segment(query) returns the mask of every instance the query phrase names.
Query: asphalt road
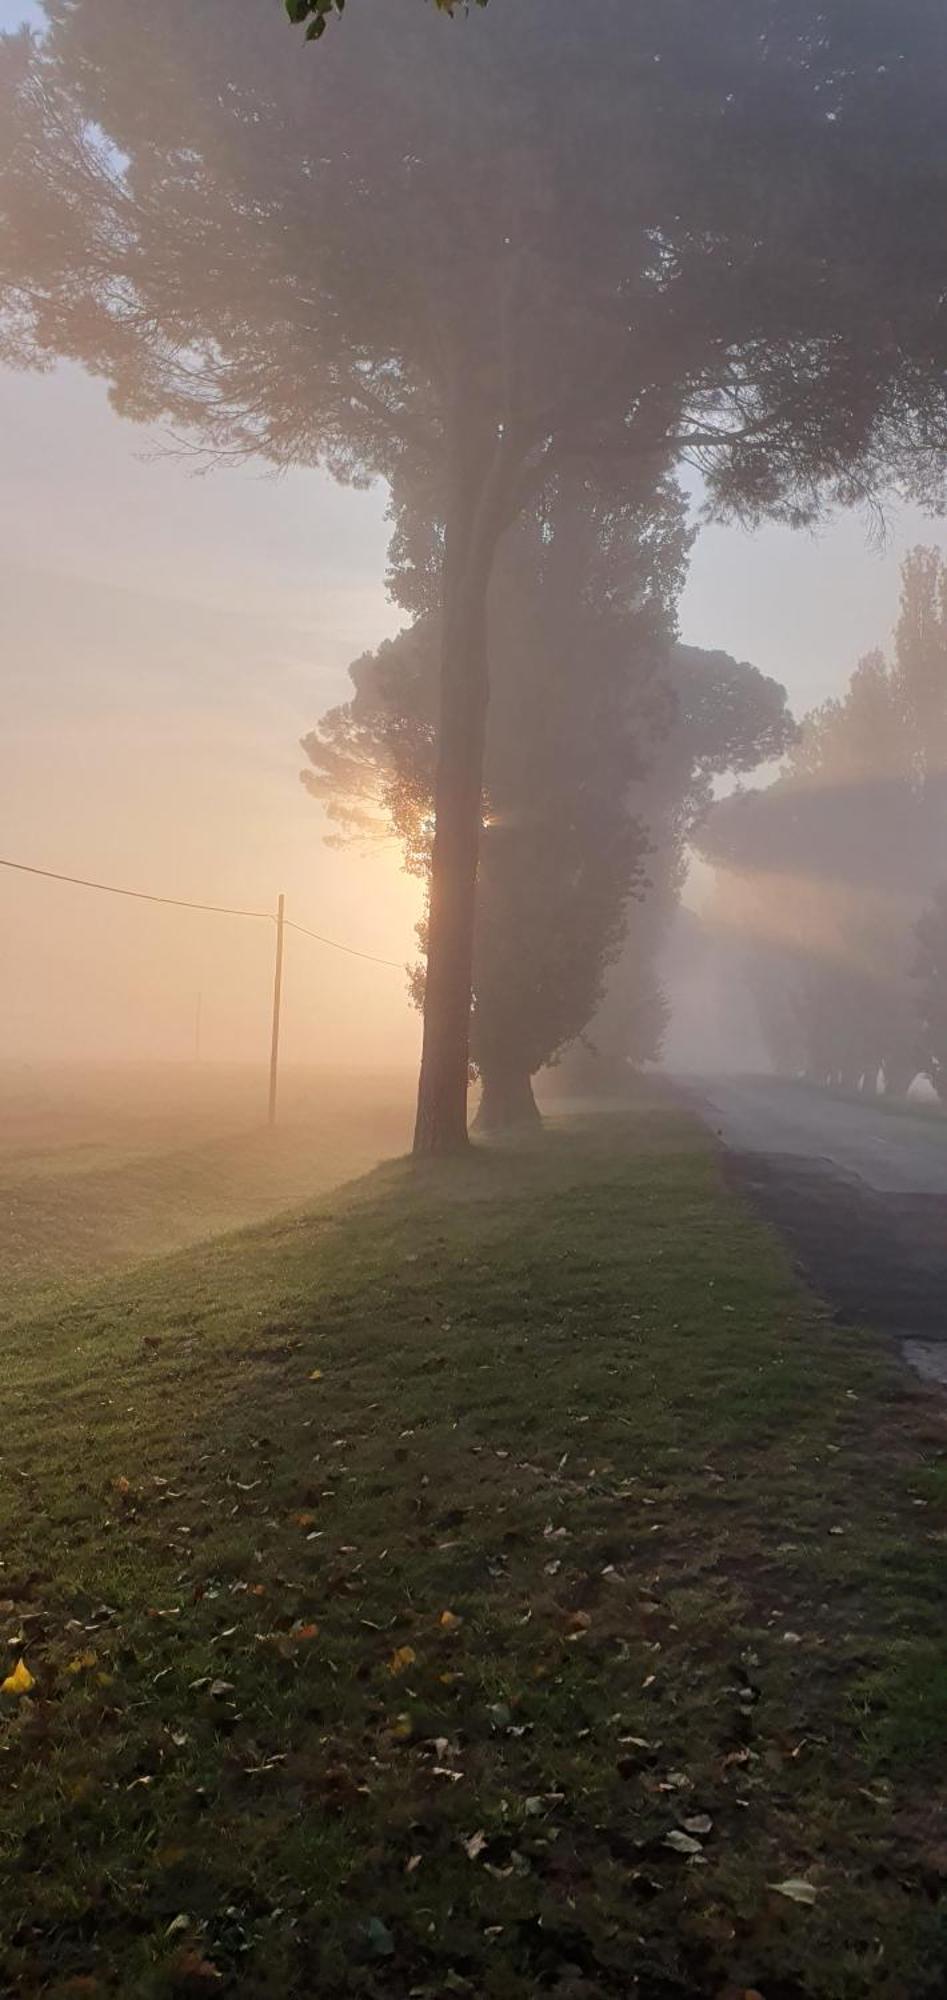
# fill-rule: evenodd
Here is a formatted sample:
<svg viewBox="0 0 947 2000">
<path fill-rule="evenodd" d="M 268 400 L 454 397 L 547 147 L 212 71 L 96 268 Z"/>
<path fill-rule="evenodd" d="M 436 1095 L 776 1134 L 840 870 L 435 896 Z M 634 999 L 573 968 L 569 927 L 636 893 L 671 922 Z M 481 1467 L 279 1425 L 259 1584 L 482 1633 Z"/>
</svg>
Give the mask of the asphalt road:
<svg viewBox="0 0 947 2000">
<path fill-rule="evenodd" d="M 876 1101 L 849 1099 L 815 1087 L 776 1079 L 741 1079 L 702 1080 L 696 1087 L 709 1119 L 727 1147 L 735 1151 L 808 1160 L 855 1177 L 879 1193 L 947 1195 L 947 1116 L 926 1105 L 884 1105 Z"/>
<path fill-rule="evenodd" d="M 925 1379 L 947 1385 L 947 1119 L 933 1107 L 854 1100 L 809 1086 L 770 1079 L 687 1079 L 688 1095 L 724 1147 L 729 1172 L 764 1216 L 779 1228 L 804 1275 L 843 1318 L 874 1325 L 898 1341 L 908 1362 Z"/>
</svg>

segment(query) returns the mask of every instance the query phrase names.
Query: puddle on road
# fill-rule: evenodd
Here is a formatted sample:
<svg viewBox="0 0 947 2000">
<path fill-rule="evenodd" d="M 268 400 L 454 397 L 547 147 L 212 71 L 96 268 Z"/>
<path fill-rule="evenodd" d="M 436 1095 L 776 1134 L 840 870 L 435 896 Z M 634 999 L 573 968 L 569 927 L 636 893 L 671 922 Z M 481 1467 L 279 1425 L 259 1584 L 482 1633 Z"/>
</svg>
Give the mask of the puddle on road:
<svg viewBox="0 0 947 2000">
<path fill-rule="evenodd" d="M 905 1341 L 901 1347 L 905 1360 L 923 1380 L 947 1385 L 947 1342 L 929 1343 L 917 1341 Z"/>
</svg>

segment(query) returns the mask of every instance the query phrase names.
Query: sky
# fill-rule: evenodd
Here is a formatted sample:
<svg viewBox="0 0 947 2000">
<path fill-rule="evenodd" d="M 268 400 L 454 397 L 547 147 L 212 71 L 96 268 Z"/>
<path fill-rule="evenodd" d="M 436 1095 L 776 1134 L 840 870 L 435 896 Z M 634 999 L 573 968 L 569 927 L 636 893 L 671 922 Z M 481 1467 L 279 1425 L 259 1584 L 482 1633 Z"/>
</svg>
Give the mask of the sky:
<svg viewBox="0 0 947 2000">
<path fill-rule="evenodd" d="M 281 890 L 296 921 L 396 965 L 371 964 L 289 936 L 283 1046 L 288 1061 L 411 1063 L 419 1031 L 400 968 L 413 956 L 418 887 L 402 875 L 395 845 L 370 854 L 326 847 L 324 816 L 300 785 L 300 738 L 330 704 L 346 699 L 349 661 L 399 628 L 400 615 L 385 597 L 385 491 L 346 491 L 313 471 L 275 477 L 250 465 L 198 475 L 154 437 L 112 414 L 103 386 L 70 366 L 43 376 L 0 371 L 0 640 L 4 693 L 0 756 L 0 856 L 195 901 L 271 910 Z M 191 1059 L 200 1003 L 202 1056 L 264 1062 L 268 1045 L 273 926 L 137 904 L 0 870 L 0 900 L 7 941 L 0 984 L 0 1053 L 28 1062 L 54 1056 Z M 680 611 L 687 642 L 726 649 L 784 682 L 796 713 L 840 689 L 862 653 L 888 640 L 897 611 L 899 561 L 918 539 L 947 546 L 944 529 L 906 508 L 892 515 L 884 549 L 871 545 L 865 522 L 845 517 L 816 535 L 710 527 L 700 535 Z M 0 0 L 0 26 L 11 26 L 27 9 Z"/>
</svg>

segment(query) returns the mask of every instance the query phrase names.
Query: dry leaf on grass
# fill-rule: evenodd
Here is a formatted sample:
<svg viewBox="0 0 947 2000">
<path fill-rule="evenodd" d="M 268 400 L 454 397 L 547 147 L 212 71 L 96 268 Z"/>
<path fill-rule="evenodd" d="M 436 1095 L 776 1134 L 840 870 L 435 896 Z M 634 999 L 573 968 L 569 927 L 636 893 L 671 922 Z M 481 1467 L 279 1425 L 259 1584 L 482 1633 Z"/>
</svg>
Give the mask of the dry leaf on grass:
<svg viewBox="0 0 947 2000">
<path fill-rule="evenodd" d="M 35 1685 L 35 1678 L 29 1670 L 21 1656 L 12 1671 L 0 1684 L 0 1692 L 16 1696 L 21 1696 L 30 1692 Z"/>
<path fill-rule="evenodd" d="M 771 1883 L 767 1885 L 770 1889 L 788 1899 L 805 1906 L 813 1906 L 819 1893 L 814 1885 L 803 1878 L 788 1878 L 780 1883 Z"/>
</svg>

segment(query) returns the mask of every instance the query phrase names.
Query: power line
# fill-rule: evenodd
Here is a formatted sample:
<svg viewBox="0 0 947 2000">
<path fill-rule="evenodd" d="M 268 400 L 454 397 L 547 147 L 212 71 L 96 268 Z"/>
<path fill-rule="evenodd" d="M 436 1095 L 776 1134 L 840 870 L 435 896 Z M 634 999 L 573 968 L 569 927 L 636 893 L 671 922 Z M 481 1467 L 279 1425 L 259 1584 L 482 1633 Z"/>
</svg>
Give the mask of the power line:
<svg viewBox="0 0 947 2000">
<path fill-rule="evenodd" d="M 77 877 L 6 859 L 0 857 L 0 866 L 66 883 L 112 894 L 174 907 L 181 907 L 210 913 L 225 914 L 274 921 L 273 913 L 213 905 L 153 894 Z"/>
<path fill-rule="evenodd" d="M 322 944 L 360 959 L 402 971 L 404 968 L 401 962 L 393 961 L 367 953 L 329 939 L 306 928 L 287 918 L 285 922 L 287 927 Z"/>
<path fill-rule="evenodd" d="M 178 907 L 207 913 L 224 914 L 272 922 L 277 921 L 272 912 L 216 905 L 165 896 L 100 882 L 89 878 L 81 878 L 0 857 L 0 866 L 52 880 L 137 900 L 144 900 L 165 906 Z M 287 918 L 286 926 L 326 947 L 363 960 L 402 971 L 402 963 L 364 952 L 312 931 Z"/>
</svg>

